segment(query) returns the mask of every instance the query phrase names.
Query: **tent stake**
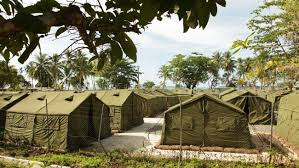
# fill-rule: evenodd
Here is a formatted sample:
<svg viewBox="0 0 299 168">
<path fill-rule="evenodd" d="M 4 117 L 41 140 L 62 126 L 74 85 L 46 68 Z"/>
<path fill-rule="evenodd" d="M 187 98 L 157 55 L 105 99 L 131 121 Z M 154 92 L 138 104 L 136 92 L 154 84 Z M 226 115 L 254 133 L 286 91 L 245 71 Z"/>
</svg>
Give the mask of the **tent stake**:
<svg viewBox="0 0 299 168">
<path fill-rule="evenodd" d="M 180 147 L 179 158 L 179 162 L 178 167 L 181 168 L 182 164 L 182 104 L 181 99 L 179 96 L 180 108 Z"/>
</svg>

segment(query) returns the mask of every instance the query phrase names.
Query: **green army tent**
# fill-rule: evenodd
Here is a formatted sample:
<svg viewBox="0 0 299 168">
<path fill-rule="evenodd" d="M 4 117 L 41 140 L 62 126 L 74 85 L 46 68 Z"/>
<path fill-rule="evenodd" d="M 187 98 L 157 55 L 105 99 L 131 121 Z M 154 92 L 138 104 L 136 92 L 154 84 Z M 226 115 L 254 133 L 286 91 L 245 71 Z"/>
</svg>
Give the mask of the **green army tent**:
<svg viewBox="0 0 299 168">
<path fill-rule="evenodd" d="M 161 145 L 178 145 L 180 140 L 180 108 L 182 113 L 182 145 L 210 146 L 229 147 L 234 147 L 251 148 L 251 139 L 247 122 L 246 114 L 239 108 L 216 97 L 206 94 L 199 94 L 182 103 L 181 109 L 179 104 L 168 109 L 164 114 L 164 120 L 165 120 L 162 131 Z"/>
<path fill-rule="evenodd" d="M 143 122 L 143 115 L 140 110 L 139 112 L 137 109 L 134 100 L 134 95 L 133 91 L 122 89 L 118 90 L 110 90 L 100 91 L 96 92 L 96 97 L 109 107 L 110 114 L 110 125 L 112 130 L 124 131 L 136 126 L 141 125 Z"/>
<path fill-rule="evenodd" d="M 292 144 L 299 148 L 299 91 L 296 91 L 292 93 L 285 96 L 281 98 L 279 107 L 278 112 L 278 120 L 277 125 L 275 129 L 276 134 L 291 144 Z"/>
<path fill-rule="evenodd" d="M 157 94 L 154 92 L 142 89 L 135 89 L 134 92 L 136 96 L 133 97 L 137 100 L 135 100 L 136 103 L 134 103 L 139 113 L 143 113 L 143 116 L 146 117 L 152 117 L 162 113 L 166 110 L 167 106 L 166 108 L 167 99 L 164 95 L 158 94 Z"/>
<path fill-rule="evenodd" d="M 100 131 L 99 132 L 100 122 L 105 123 L 109 122 L 109 114 L 108 107 L 103 106 L 102 102 L 96 99 L 93 100 L 93 94 L 85 92 L 80 93 L 74 92 L 35 92 L 11 108 L 7 110 L 5 133 L 5 139 L 13 141 L 21 140 L 34 145 L 48 147 L 52 149 L 72 150 L 87 145 L 92 141 L 98 140 Z M 111 131 L 109 126 L 101 126 L 101 139 L 109 136 Z M 92 103 L 98 103 L 101 111 L 93 111 L 93 107 Z"/>
<path fill-rule="evenodd" d="M 6 92 L 2 92 L 0 95 L 0 138 L 3 138 L 3 134 L 5 129 L 6 113 L 6 110 L 10 108 L 11 107 L 16 104 L 23 99 L 29 95 L 26 93 L 20 93 Z"/>
<path fill-rule="evenodd" d="M 245 91 L 234 91 L 230 93 L 226 94 L 221 97 L 223 100 L 233 104 L 240 108 L 247 114 L 248 118 L 250 124 L 270 124 L 271 121 L 271 117 L 272 103 L 264 98 L 261 97 L 249 91 L 243 90 Z"/>
</svg>

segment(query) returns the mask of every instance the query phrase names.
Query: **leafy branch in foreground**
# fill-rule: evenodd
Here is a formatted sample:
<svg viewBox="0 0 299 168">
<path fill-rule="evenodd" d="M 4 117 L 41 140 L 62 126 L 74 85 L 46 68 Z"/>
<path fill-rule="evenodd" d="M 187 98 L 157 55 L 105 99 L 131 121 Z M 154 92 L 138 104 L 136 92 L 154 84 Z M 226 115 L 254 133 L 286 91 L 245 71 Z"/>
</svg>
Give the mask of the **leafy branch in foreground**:
<svg viewBox="0 0 299 168">
<path fill-rule="evenodd" d="M 57 38 L 66 33 L 71 36 L 72 41 L 71 45 L 76 45 L 80 49 L 88 49 L 99 62 L 107 60 L 106 55 L 100 54 L 99 50 L 109 47 L 111 48 L 109 55 L 114 62 L 123 58 L 123 53 L 135 62 L 137 58 L 137 51 L 135 45 L 127 33 L 135 33 L 140 34 L 142 29 L 146 28 L 155 18 L 162 20 L 163 16 L 177 15 L 181 21 L 183 19 L 184 33 L 190 28 L 197 28 L 195 27 L 205 28 L 211 15 L 216 17 L 218 5 L 225 6 L 226 4 L 225 0 L 194 0 L 190 1 L 172 0 L 161 1 L 159 0 L 107 0 L 105 4 L 101 4 L 99 0 L 97 3 L 83 3 L 75 0 L 67 4 L 60 3 L 55 0 L 40 0 L 33 4 L 25 6 L 21 0 L 3 0 L 0 4 L 0 51 L 7 62 L 14 56 L 19 56 L 19 62 L 24 63 L 30 55 L 40 44 L 40 39 L 49 36 L 54 36 Z M 52 33 L 53 28 L 56 28 L 56 33 Z M 99 69 L 104 66 L 98 66 Z"/>
</svg>

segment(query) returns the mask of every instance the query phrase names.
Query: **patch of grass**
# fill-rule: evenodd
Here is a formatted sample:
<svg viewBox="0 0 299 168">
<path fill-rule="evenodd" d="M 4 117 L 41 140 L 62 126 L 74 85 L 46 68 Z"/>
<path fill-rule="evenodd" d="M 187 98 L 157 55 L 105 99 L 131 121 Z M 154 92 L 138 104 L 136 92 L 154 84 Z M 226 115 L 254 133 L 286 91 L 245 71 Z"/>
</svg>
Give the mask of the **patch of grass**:
<svg viewBox="0 0 299 168">
<path fill-rule="evenodd" d="M 14 164 L 6 162 L 0 161 L 0 168 L 26 168 L 23 166 L 21 166 Z"/>
<path fill-rule="evenodd" d="M 30 157 L 29 159 L 43 162 L 47 165 L 56 164 L 74 167 L 87 167 L 85 168 L 102 167 L 107 168 L 114 167 L 137 168 L 170 168 L 177 167 L 177 160 L 171 159 L 154 158 L 146 157 L 132 157 L 125 153 L 119 151 L 115 151 L 108 154 L 109 155 L 99 154 L 82 153 L 60 154 L 48 154 L 37 156 Z M 204 161 L 196 159 L 190 160 L 184 160 L 181 165 L 185 168 L 246 168 L 268 168 L 285 167 L 285 166 L 262 164 L 254 164 L 242 162 L 231 162 L 209 161 Z"/>
</svg>

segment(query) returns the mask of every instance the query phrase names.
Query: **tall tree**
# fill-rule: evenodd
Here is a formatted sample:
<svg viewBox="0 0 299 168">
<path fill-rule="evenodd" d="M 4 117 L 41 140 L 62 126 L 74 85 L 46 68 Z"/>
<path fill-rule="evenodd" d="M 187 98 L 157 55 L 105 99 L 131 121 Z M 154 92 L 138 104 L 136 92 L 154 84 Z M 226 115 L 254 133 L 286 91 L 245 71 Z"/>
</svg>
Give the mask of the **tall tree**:
<svg viewBox="0 0 299 168">
<path fill-rule="evenodd" d="M 62 70 L 63 75 L 63 79 L 65 86 L 65 87 L 68 91 L 70 89 L 71 81 L 71 80 L 73 73 L 75 62 L 75 57 L 73 53 L 69 50 L 68 49 L 65 53 L 63 61 Z"/>
<path fill-rule="evenodd" d="M 50 68 L 50 63 L 48 55 L 40 53 L 39 55 L 36 55 L 36 57 L 35 61 L 31 62 L 34 64 L 35 70 L 34 77 L 38 82 L 38 84 L 37 85 L 41 87 L 48 87 L 52 86 L 53 82 L 52 77 L 51 79 Z"/>
<path fill-rule="evenodd" d="M 100 73 L 99 72 L 100 76 L 108 80 L 114 88 L 121 89 L 126 89 L 131 87 L 133 83 L 136 83 L 137 85 L 139 73 L 140 74 L 141 74 L 138 70 L 138 69 L 134 64 L 133 62 L 125 59 L 125 60 L 118 61 L 113 65 L 106 65 Z"/>
<path fill-rule="evenodd" d="M 73 67 L 73 72 L 74 72 L 73 76 L 71 80 L 72 85 L 76 88 L 81 89 L 85 86 L 85 81 L 91 74 L 92 76 L 92 65 L 88 60 L 88 59 L 84 53 L 80 50 L 75 54 L 75 63 Z"/>
<path fill-rule="evenodd" d="M 54 54 L 53 56 L 49 58 L 49 71 L 53 81 L 53 87 L 55 88 L 59 87 L 57 85 L 59 80 L 62 79 L 63 75 L 62 70 L 63 68 L 62 55 Z"/>
<path fill-rule="evenodd" d="M 155 85 L 156 84 L 152 81 L 146 81 L 145 83 L 144 81 L 143 87 L 147 89 L 152 89 Z"/>
<path fill-rule="evenodd" d="M 226 86 L 230 86 L 232 83 L 231 78 L 235 70 L 236 66 L 235 62 L 236 62 L 233 57 L 232 53 L 228 51 L 228 52 L 223 53 L 223 62 L 222 66 L 224 71 L 224 76 L 223 74 L 224 80 L 224 81 L 226 84 Z"/>
<path fill-rule="evenodd" d="M 209 67 L 209 63 L 210 59 L 198 53 L 193 53 L 192 55 L 188 56 L 189 57 L 180 54 L 175 56 L 172 60 L 170 60 L 168 64 L 164 65 L 164 67 L 168 67 L 169 71 L 170 79 L 177 85 L 182 83 L 186 85 L 186 87 L 192 89 L 196 87 L 198 83 L 202 82 L 206 82 L 208 79 Z"/>
<path fill-rule="evenodd" d="M 28 62 L 30 63 L 26 65 L 25 70 L 27 74 L 28 77 L 31 78 L 31 86 L 33 89 L 34 85 L 34 82 L 33 84 L 35 77 L 35 66 L 34 62 Z"/>
<path fill-rule="evenodd" d="M 160 79 L 161 77 L 162 79 L 162 83 L 161 83 L 162 85 L 163 90 L 166 86 L 166 82 L 169 78 L 170 81 L 171 77 L 171 67 L 168 65 L 163 65 L 159 70 L 158 74 Z"/>
</svg>

